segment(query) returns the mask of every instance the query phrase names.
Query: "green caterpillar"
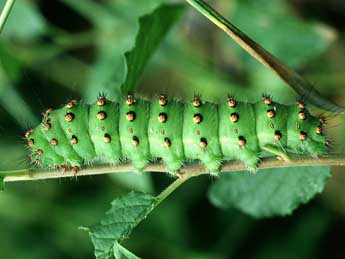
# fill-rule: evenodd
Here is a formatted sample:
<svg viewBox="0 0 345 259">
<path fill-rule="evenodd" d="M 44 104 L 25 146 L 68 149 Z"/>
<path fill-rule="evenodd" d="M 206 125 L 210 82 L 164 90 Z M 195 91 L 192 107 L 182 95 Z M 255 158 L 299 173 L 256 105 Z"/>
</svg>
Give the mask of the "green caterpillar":
<svg viewBox="0 0 345 259">
<path fill-rule="evenodd" d="M 35 164 L 43 166 L 69 168 L 76 173 L 80 167 L 93 161 L 99 161 L 116 164 L 126 159 L 130 160 L 132 164 L 138 171 L 142 171 L 147 164 L 154 159 L 159 158 L 163 159 L 169 171 L 176 174 L 185 161 L 200 160 L 211 173 L 219 172 L 223 160 L 241 160 L 250 170 L 255 170 L 260 160 L 260 152 L 268 147 L 288 153 L 307 154 L 315 156 L 327 153 L 326 139 L 322 131 L 322 120 L 312 116 L 305 108 L 302 102 L 289 106 L 273 102 L 269 96 L 264 96 L 261 102 L 251 103 L 236 101 L 234 97 L 228 97 L 226 102 L 218 104 L 203 102 L 197 95 L 189 104 L 173 100 L 169 100 L 163 94 L 151 102 L 140 99 L 136 99 L 130 94 L 119 103 L 111 102 L 101 95 L 94 104 L 88 105 L 72 101 L 60 109 L 54 110 L 50 109 L 44 113 L 42 124 L 34 129 L 28 131 L 25 135 L 28 145 L 32 151 L 31 159 Z"/>
</svg>

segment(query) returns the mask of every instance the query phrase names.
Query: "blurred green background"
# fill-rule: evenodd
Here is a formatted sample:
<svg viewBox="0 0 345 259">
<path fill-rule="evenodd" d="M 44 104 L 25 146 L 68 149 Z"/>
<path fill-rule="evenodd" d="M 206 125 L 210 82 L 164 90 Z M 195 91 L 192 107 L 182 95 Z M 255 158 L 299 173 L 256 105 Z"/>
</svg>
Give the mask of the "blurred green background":
<svg viewBox="0 0 345 259">
<path fill-rule="evenodd" d="M 101 91 L 114 98 L 118 95 L 119 79 L 123 74 L 123 53 L 132 48 L 138 27 L 138 17 L 150 12 L 164 0 L 83 0 L 39 1 L 17 0 L 0 40 L 0 170 L 8 170 L 28 167 L 28 154 L 22 139 L 23 131 L 39 122 L 41 113 L 49 107 L 58 107 L 72 98 L 93 101 Z M 144 258 L 211 258 L 344 258 L 345 206 L 345 173 L 343 168 L 333 168 L 333 176 L 323 193 L 289 217 L 257 220 L 245 215 L 235 209 L 222 211 L 212 206 L 207 198 L 208 187 L 216 180 L 208 176 L 198 177 L 185 184 L 156 210 L 136 229 L 125 243 L 127 248 Z M 109 207 L 111 200 L 121 193 L 134 189 L 156 194 L 173 179 L 161 174 L 144 175 L 128 174 L 119 176 L 110 175 L 6 184 L 5 192 L 0 194 L 0 258 L 93 258 L 93 247 L 86 232 L 78 230 L 78 226 L 86 226 L 96 223 Z M 162 92 L 188 101 L 196 92 L 209 101 L 222 101 L 229 92 L 244 100 L 255 101 L 264 93 L 272 94 L 275 100 L 285 103 L 293 103 L 296 98 L 290 88 L 246 54 L 222 32 L 186 4 L 185 13 L 162 44 L 147 67 L 138 89 L 139 95 L 149 97 Z M 345 22 L 345 2 L 341 0 L 219 0 L 208 2 L 266 48 L 311 80 L 326 97 L 345 106 Z M 333 152 L 345 152 L 345 126 L 343 117 L 330 115 L 327 130 L 333 144 Z M 6 1 L 0 0 L 0 9 Z"/>
</svg>

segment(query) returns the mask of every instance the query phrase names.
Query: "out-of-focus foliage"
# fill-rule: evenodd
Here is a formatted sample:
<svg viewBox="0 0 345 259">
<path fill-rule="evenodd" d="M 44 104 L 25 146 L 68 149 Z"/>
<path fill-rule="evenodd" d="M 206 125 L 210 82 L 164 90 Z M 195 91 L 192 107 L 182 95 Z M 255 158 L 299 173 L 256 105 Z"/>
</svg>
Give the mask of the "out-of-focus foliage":
<svg viewBox="0 0 345 259">
<path fill-rule="evenodd" d="M 233 13 L 232 21 L 239 26 L 244 31 L 262 45 L 273 54 L 290 66 L 297 67 L 306 64 L 325 51 L 333 40 L 334 42 L 335 32 L 331 28 L 319 23 L 311 21 L 306 21 L 302 22 L 300 18 L 291 16 L 291 8 L 286 1 L 281 0 L 277 0 L 270 2 L 263 0 L 254 1 L 248 0 L 244 0 L 238 2 Z M 254 60 L 247 55 L 241 55 L 250 62 Z M 302 39 L 296 44 L 296 38 Z M 224 41 L 228 40 L 223 38 Z M 242 54 L 245 52 L 241 51 Z"/>
<path fill-rule="evenodd" d="M 132 0 L 80 0 L 46 1 L 18 0 L 0 37 L 0 170 L 18 169 L 28 166 L 27 152 L 21 140 L 24 128 L 36 125 L 42 111 L 50 107 L 58 107 L 72 97 L 93 101 L 102 90 L 110 97 L 115 98 L 125 75 L 125 60 L 122 53 L 133 49 L 139 26 L 139 17 L 152 12 L 163 0 L 138 1 Z M 327 191 L 289 217 L 257 220 L 245 215 L 233 208 L 219 210 L 209 203 L 207 196 L 208 186 L 218 180 L 210 177 L 200 177 L 188 182 L 148 217 L 123 245 L 142 258 L 190 259 L 261 258 L 343 258 L 345 254 L 341 237 L 344 231 L 345 204 L 341 198 L 345 196 L 343 169 L 338 169 L 327 186 Z M 0 258 L 92 258 L 93 247 L 86 232 L 78 230 L 78 226 L 87 226 L 98 222 L 108 207 L 109 202 L 121 193 L 136 189 L 158 192 L 171 180 L 166 175 L 148 175 L 144 178 L 135 174 L 130 181 L 126 175 L 89 177 L 21 183 L 9 183 L 0 198 Z M 170 33 L 144 71 L 139 88 L 140 94 L 148 96 L 163 92 L 179 98 L 190 99 L 196 93 L 200 93 L 204 99 L 214 101 L 223 100 L 229 92 L 245 100 L 255 101 L 265 92 L 273 95 L 274 99 L 283 102 L 295 102 L 295 97 L 286 85 L 241 50 L 224 34 L 195 11 L 188 7 L 188 11 Z M 344 104 L 344 64 L 345 56 L 343 24 L 345 9 L 342 1 L 278 0 L 273 1 L 241 0 L 228 1 L 218 0 L 209 2 L 223 14 L 265 47 L 316 83 L 325 96 Z M 328 124 L 328 133 L 334 144 L 333 150 L 345 150 L 343 118 L 335 116 Z M 0 1 L 1 9 L 5 1 Z"/>
</svg>

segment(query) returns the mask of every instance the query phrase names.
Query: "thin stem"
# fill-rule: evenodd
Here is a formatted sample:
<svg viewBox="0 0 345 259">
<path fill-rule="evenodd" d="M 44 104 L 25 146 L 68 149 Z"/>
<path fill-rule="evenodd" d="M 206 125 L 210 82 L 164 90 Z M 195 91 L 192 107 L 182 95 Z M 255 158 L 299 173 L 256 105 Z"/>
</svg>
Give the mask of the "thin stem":
<svg viewBox="0 0 345 259">
<path fill-rule="evenodd" d="M 332 154 L 332 155 L 316 158 L 300 155 L 289 155 L 290 161 L 285 161 L 279 160 L 275 157 L 267 158 L 262 159 L 257 169 L 281 168 L 286 167 L 317 166 L 345 166 L 345 154 Z M 67 172 L 63 173 L 57 170 L 53 170 L 47 171 L 30 169 L 24 170 L 0 172 L 0 177 L 3 177 L 5 182 L 24 181 L 32 180 L 49 179 L 68 177 L 74 177 L 73 172 Z M 97 175 L 116 173 L 132 172 L 136 170 L 129 164 L 125 163 L 117 166 L 108 166 L 88 168 L 80 170 L 77 174 L 77 176 Z M 209 173 L 204 166 L 198 164 L 188 164 L 180 170 L 180 175 L 187 178 Z M 247 170 L 246 166 L 243 163 L 230 161 L 224 163 L 220 172 L 239 171 L 243 171 Z M 147 166 L 144 171 L 147 172 L 155 172 L 168 173 L 166 166 L 162 164 L 156 163 Z"/>
<path fill-rule="evenodd" d="M 315 106 L 329 111 L 341 114 L 345 114 L 345 108 L 335 104 L 325 98 L 315 89 L 313 85 L 296 72 L 288 67 L 282 62 L 249 37 L 215 10 L 202 0 L 184 0 L 187 2 L 208 19 L 226 33 L 238 44 L 253 57 L 276 74 L 296 91 L 301 97 Z"/>
<path fill-rule="evenodd" d="M 283 149 L 275 147 L 276 146 L 268 145 L 267 145 L 262 148 L 262 149 L 271 153 L 277 156 L 282 158 L 282 159 L 286 161 L 290 161 L 289 153 L 288 155 Z"/>
<path fill-rule="evenodd" d="M 173 192 L 181 185 L 191 177 L 180 177 L 172 183 L 163 191 L 157 196 L 156 200 L 155 207 L 157 206 L 163 201 Z"/>
<path fill-rule="evenodd" d="M 4 27 L 6 21 L 13 6 L 15 2 L 15 0 L 7 0 L 5 5 L 1 13 L 0 18 L 0 33 L 1 33 Z"/>
</svg>

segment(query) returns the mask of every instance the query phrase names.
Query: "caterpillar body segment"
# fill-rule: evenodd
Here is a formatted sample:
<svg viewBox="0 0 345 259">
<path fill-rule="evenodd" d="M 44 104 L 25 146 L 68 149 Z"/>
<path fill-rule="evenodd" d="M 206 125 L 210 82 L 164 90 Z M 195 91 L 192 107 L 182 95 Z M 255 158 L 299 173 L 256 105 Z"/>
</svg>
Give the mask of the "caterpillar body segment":
<svg viewBox="0 0 345 259">
<path fill-rule="evenodd" d="M 161 157 L 165 162 L 169 171 L 172 172 L 177 172 L 181 167 L 185 159 L 183 141 L 183 117 L 184 107 L 181 103 L 174 101 L 163 101 L 160 100 L 151 102 L 150 117 L 148 131 L 149 144 L 151 157 Z M 181 125 L 180 127 L 176 127 L 177 125 Z"/>
<path fill-rule="evenodd" d="M 60 155 L 56 153 L 51 145 L 46 139 L 46 137 L 39 127 L 38 127 L 33 131 L 28 138 L 28 144 L 32 151 L 31 159 L 35 164 L 40 165 L 60 165 L 64 164 L 65 159 Z"/>
<path fill-rule="evenodd" d="M 93 119 L 89 120 L 89 110 L 90 106 L 85 104 L 80 103 L 76 103 L 71 107 L 67 105 L 60 109 L 53 111 L 52 117 L 58 121 L 58 123 L 50 122 L 53 128 L 57 123 L 61 126 L 62 131 L 61 136 L 63 133 L 66 140 L 66 146 L 68 145 L 72 147 L 74 151 L 83 161 L 88 162 L 93 160 L 96 156 L 95 148 L 89 134 L 89 124 Z M 74 136 L 78 136 L 78 141 L 76 144 L 72 144 L 70 141 Z M 55 137 L 51 135 L 51 139 L 55 138 L 58 142 L 60 137 Z M 59 145 L 59 141 L 54 147 L 57 148 Z M 80 164 L 75 166 L 80 166 L 81 162 L 78 163 Z"/>
<path fill-rule="evenodd" d="M 123 157 L 129 159 L 133 165 L 138 171 L 142 171 L 148 163 L 151 158 L 150 153 L 148 135 L 148 126 L 150 115 L 150 104 L 148 101 L 140 100 L 141 99 L 129 101 L 129 99 L 135 97 L 129 96 L 126 101 L 120 103 L 119 129 L 121 148 Z"/>
<path fill-rule="evenodd" d="M 254 107 L 251 103 L 236 102 L 236 105 L 229 105 L 229 102 L 218 105 L 219 115 L 219 138 L 223 156 L 224 156 L 225 160 L 239 160 L 245 163 L 248 168 L 255 169 L 259 161 L 260 148 L 259 145 L 256 128 L 256 120 Z"/>
<path fill-rule="evenodd" d="M 211 172 L 218 172 L 222 161 L 222 155 L 218 137 L 219 117 L 217 105 L 206 102 L 198 106 L 186 104 L 184 108 L 183 135 L 183 142 L 185 155 L 186 159 L 191 160 L 199 159 L 207 168 Z"/>
<path fill-rule="evenodd" d="M 71 132 L 70 127 L 74 124 L 80 120 L 73 121 L 74 117 L 71 113 L 66 112 L 66 108 L 64 106 L 63 108 L 52 111 L 48 114 L 44 116 L 42 124 L 37 127 L 34 131 L 34 133 L 37 131 L 41 131 L 41 133 L 45 138 L 45 139 L 49 144 L 54 139 L 58 141 L 58 145 L 51 145 L 52 153 L 50 153 L 50 150 L 46 150 L 42 149 L 43 153 L 42 158 L 47 155 L 54 156 L 54 153 L 64 158 L 64 164 L 69 164 L 72 166 L 76 166 L 80 167 L 85 159 L 78 155 L 73 146 L 69 142 L 67 136 L 67 131 Z M 67 118 L 71 119 L 69 127 L 65 128 L 64 129 L 60 122 L 62 116 L 62 120 Z M 35 141 L 35 147 L 41 148 L 41 142 Z M 42 163 L 43 166 L 43 160 Z"/>
<path fill-rule="evenodd" d="M 289 114 L 287 120 L 287 133 L 288 137 L 287 144 L 287 148 L 289 152 L 297 154 L 309 154 L 313 156 L 322 155 L 327 153 L 326 143 L 326 139 L 322 132 L 322 122 L 318 119 L 314 117 L 304 108 L 300 108 L 299 105 L 289 106 Z"/>
<path fill-rule="evenodd" d="M 95 159 L 106 163 L 110 163 L 115 164 L 119 162 L 122 156 L 122 152 L 120 143 L 119 124 L 119 119 L 120 115 L 119 108 L 119 104 L 107 101 L 104 97 L 100 97 L 95 104 L 90 105 L 89 110 L 89 135 L 93 144 L 95 151 L 96 156 Z M 78 139 L 77 135 L 73 135 L 75 140 L 79 141 L 80 137 Z"/>
<path fill-rule="evenodd" d="M 256 118 L 256 129 L 258 142 L 261 149 L 267 145 L 271 145 L 275 146 L 279 148 L 286 147 L 287 139 L 287 130 L 288 110 L 288 106 L 271 101 L 270 103 L 260 102 L 256 103 L 254 106 Z"/>
<path fill-rule="evenodd" d="M 51 167 L 64 167 L 69 166 L 75 169 L 93 161 L 100 161 L 115 164 L 128 159 L 138 171 L 142 171 L 147 164 L 155 159 L 162 159 L 171 173 L 177 173 L 185 161 L 200 160 L 211 173 L 219 172 L 222 161 L 233 160 L 241 160 L 250 170 L 255 170 L 260 159 L 260 153 L 269 146 L 280 152 L 300 154 L 308 154 L 314 156 L 326 154 L 326 139 L 322 132 L 322 122 L 310 114 L 301 103 L 289 106 L 274 102 L 268 97 L 264 97 L 262 101 L 255 103 L 239 102 L 230 96 L 226 102 L 218 104 L 204 102 L 197 96 L 190 104 L 167 99 L 164 95 L 157 98 L 151 102 L 139 99 L 135 99 L 133 95 L 129 95 L 122 102 L 116 103 L 107 100 L 104 96 L 100 96 L 94 104 L 88 105 L 72 101 L 60 109 L 47 111 L 43 118 L 42 124 L 24 134 L 32 151 L 31 157 L 35 164 Z"/>
</svg>

